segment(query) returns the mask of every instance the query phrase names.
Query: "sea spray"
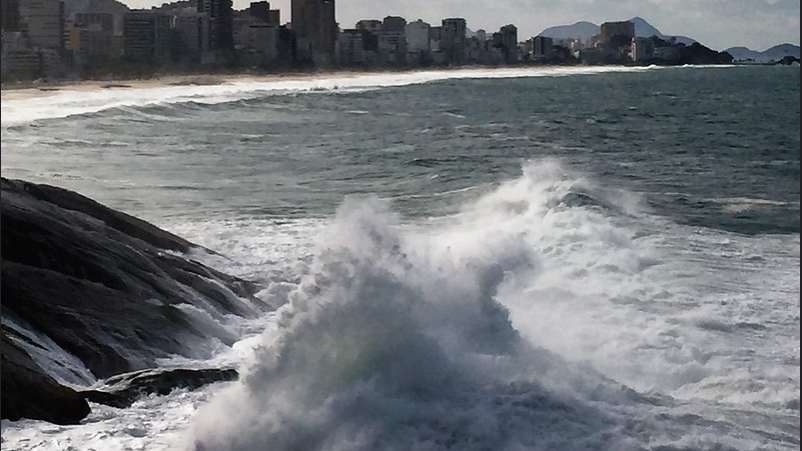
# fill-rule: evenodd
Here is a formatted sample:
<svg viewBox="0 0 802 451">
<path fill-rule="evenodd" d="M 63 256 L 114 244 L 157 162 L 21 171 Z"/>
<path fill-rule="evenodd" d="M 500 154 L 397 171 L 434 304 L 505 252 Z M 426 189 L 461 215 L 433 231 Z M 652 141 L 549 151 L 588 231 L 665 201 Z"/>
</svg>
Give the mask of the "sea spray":
<svg viewBox="0 0 802 451">
<path fill-rule="evenodd" d="M 570 439 L 581 443 L 607 427 L 607 414 L 577 400 L 570 390 L 581 386 L 606 393 L 602 398 L 628 403 L 636 394 L 597 374 L 587 377 L 571 370 L 558 356 L 527 344 L 512 327 L 507 310 L 495 300 L 496 291 L 506 278 L 533 271 L 537 263 L 531 250 L 517 234 L 463 244 L 460 252 L 406 232 L 384 202 L 375 199 L 351 199 L 341 206 L 327 238 L 306 277 L 279 316 L 280 337 L 264 343 L 239 383 L 224 392 L 198 414 L 194 443 L 195 449 L 234 450 L 377 450 L 444 449 L 481 450 L 546 449 Z M 628 439 L 615 439 L 617 449 L 626 449 Z"/>
</svg>

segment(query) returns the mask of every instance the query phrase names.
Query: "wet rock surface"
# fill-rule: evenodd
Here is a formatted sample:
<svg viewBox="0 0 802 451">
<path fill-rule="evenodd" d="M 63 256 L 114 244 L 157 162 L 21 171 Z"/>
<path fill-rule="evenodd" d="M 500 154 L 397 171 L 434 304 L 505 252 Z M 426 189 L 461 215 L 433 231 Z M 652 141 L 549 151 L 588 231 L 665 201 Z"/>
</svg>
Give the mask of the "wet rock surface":
<svg viewBox="0 0 802 451">
<path fill-rule="evenodd" d="M 184 256 L 188 251 L 210 252 L 142 220 L 106 207 L 77 193 L 56 187 L 3 178 L 1 195 L 2 273 L 0 278 L 2 297 L 2 317 L 46 337 L 62 349 L 75 356 L 99 379 L 124 373 L 156 367 L 158 359 L 176 355 L 201 358 L 211 338 L 230 345 L 238 338 L 211 323 L 230 315 L 252 317 L 270 308 L 253 295 L 260 289 L 256 284 L 223 273 Z M 29 358 L 21 346 L 13 346 L 15 337 L 3 337 L 3 388 L 2 418 L 11 418 L 6 402 L 35 402 L 28 393 L 44 388 L 46 372 Z M 15 374 L 23 370 L 37 373 L 41 376 L 16 379 L 20 393 L 9 393 L 6 377 L 7 370 Z M 47 419 L 43 414 L 23 417 Z"/>
<path fill-rule="evenodd" d="M 122 374 L 108 379 L 104 388 L 95 390 L 84 390 L 77 392 L 88 401 L 120 408 L 130 407 L 133 403 L 142 397 L 153 394 L 166 395 L 177 389 L 186 389 L 193 390 L 212 383 L 237 380 L 238 376 L 237 370 L 233 368 L 209 368 L 205 369 L 183 368 L 159 368 Z"/>
</svg>

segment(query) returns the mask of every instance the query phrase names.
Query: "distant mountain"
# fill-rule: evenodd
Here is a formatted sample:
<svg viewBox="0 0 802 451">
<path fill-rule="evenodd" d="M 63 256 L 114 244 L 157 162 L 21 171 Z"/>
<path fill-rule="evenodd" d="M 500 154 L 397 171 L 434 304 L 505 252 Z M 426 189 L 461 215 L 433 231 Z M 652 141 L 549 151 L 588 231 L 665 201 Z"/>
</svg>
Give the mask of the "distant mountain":
<svg viewBox="0 0 802 451">
<path fill-rule="evenodd" d="M 737 61 L 747 61 L 751 60 L 757 62 L 768 62 L 777 61 L 787 56 L 792 56 L 800 59 L 800 46 L 785 43 L 770 48 L 762 52 L 753 50 L 746 47 L 733 47 L 726 50 Z"/>
<path fill-rule="evenodd" d="M 656 36 L 661 39 L 668 41 L 674 40 L 674 42 L 690 45 L 697 41 L 686 36 L 676 35 L 665 35 L 641 17 L 635 17 L 629 20 L 635 24 L 635 36 L 646 37 Z"/>
<path fill-rule="evenodd" d="M 550 27 L 541 32 L 539 36 L 544 36 L 559 39 L 573 38 L 585 41 L 591 37 L 600 33 L 600 26 L 586 21 L 581 21 L 571 25 L 565 25 Z M 656 36 L 669 42 L 674 37 L 675 42 L 689 45 L 697 41 L 685 36 L 679 36 L 665 35 L 642 18 L 635 17 L 629 20 L 635 24 L 635 36 L 649 37 Z"/>
<path fill-rule="evenodd" d="M 600 26 L 586 21 L 581 21 L 571 25 L 563 25 L 550 27 L 542 31 L 539 35 L 542 36 L 558 39 L 566 39 L 573 38 L 585 41 L 592 36 L 600 33 Z"/>
</svg>

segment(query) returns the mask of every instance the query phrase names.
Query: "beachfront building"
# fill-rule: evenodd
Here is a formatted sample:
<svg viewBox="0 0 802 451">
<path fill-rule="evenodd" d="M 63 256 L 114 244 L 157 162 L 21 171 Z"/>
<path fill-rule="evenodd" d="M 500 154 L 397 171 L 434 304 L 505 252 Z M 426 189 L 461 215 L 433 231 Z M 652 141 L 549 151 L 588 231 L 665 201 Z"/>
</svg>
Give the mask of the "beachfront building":
<svg viewBox="0 0 802 451">
<path fill-rule="evenodd" d="M 69 31 L 69 39 L 66 47 L 73 52 L 74 57 L 79 61 L 88 58 L 108 57 L 113 55 L 113 34 L 109 31 L 104 29 L 100 24 L 95 23 L 90 25 L 78 24 L 74 25 Z"/>
<path fill-rule="evenodd" d="M 634 37 L 631 42 L 631 50 L 630 52 L 632 60 L 636 62 L 640 62 L 652 60 L 654 56 L 655 45 L 651 38 L 643 37 Z"/>
<path fill-rule="evenodd" d="M 27 39 L 28 45 L 33 48 L 49 49 L 54 50 L 58 53 L 62 53 L 64 49 L 65 21 L 65 6 L 63 2 L 58 0 L 20 0 L 20 15 L 21 27 Z"/>
<path fill-rule="evenodd" d="M 548 61 L 552 58 L 554 50 L 554 42 L 553 38 L 544 36 L 537 36 L 532 39 L 532 48 L 531 59 L 534 61 Z"/>
<path fill-rule="evenodd" d="M 461 18 L 447 18 L 442 20 L 442 28 L 439 45 L 440 49 L 445 55 L 447 62 L 450 64 L 460 65 L 466 63 L 466 42 L 467 24 L 465 19 Z"/>
<path fill-rule="evenodd" d="M 635 37 L 635 32 L 634 23 L 630 21 L 624 21 L 622 22 L 606 22 L 601 24 L 600 29 L 600 36 L 602 44 L 606 47 L 616 49 L 624 47 L 629 47 L 633 38 Z"/>
<path fill-rule="evenodd" d="M 405 37 L 408 55 L 407 60 L 409 63 L 415 65 L 420 64 L 424 64 L 430 60 L 430 54 L 431 48 L 429 39 L 431 26 L 419 18 L 417 21 L 409 23 L 405 25 Z"/>
<path fill-rule="evenodd" d="M 232 0 L 197 0 L 197 12 L 208 14 L 211 20 L 212 28 L 210 47 L 212 51 L 223 57 L 230 57 L 234 48 L 233 23 L 233 5 Z"/>
<path fill-rule="evenodd" d="M 110 13 L 76 13 L 72 22 L 72 26 L 69 30 L 66 46 L 72 53 L 74 65 L 80 66 L 85 62 L 95 59 L 114 56 L 115 47 L 114 33 L 115 35 L 114 16 Z"/>
<path fill-rule="evenodd" d="M 178 53 L 178 60 L 183 61 L 203 63 L 208 63 L 214 61 L 211 50 L 212 34 L 212 21 L 209 15 L 205 13 L 191 12 L 187 12 L 175 16 L 174 29 L 175 40 L 177 46 L 180 50 Z"/>
<path fill-rule="evenodd" d="M 508 64 L 513 64 L 519 62 L 517 32 L 517 27 L 511 24 L 500 27 L 499 32 L 494 34 L 494 43 L 501 53 L 503 63 Z"/>
<path fill-rule="evenodd" d="M 171 33 L 173 26 L 174 16 L 158 12 L 146 10 L 139 10 L 126 13 L 123 18 L 123 33 L 124 37 L 123 52 L 125 58 L 132 62 L 164 64 L 170 61 L 171 55 Z"/>
<path fill-rule="evenodd" d="M 378 60 L 381 65 L 406 65 L 407 47 L 405 33 L 396 31 L 385 31 L 375 33 L 378 39 L 377 43 L 378 51 Z"/>
<path fill-rule="evenodd" d="M 115 35 L 114 15 L 110 13 L 98 12 L 89 13 L 85 12 L 83 13 L 75 13 L 73 19 L 73 26 L 80 27 L 93 27 L 98 29 L 110 37 Z"/>
<path fill-rule="evenodd" d="M 361 65 L 365 63 L 364 38 L 363 40 L 364 31 L 357 29 L 346 29 L 339 32 L 337 43 L 337 61 L 339 65 L 348 66 Z"/>
<path fill-rule="evenodd" d="M 0 3 L 0 29 L 4 32 L 13 32 L 20 31 L 21 27 L 20 20 L 20 0 L 3 0 Z"/>
<path fill-rule="evenodd" d="M 382 24 L 382 31 L 400 33 L 404 33 L 406 28 L 407 22 L 405 18 L 397 16 L 388 16 L 383 19 Z"/>
<path fill-rule="evenodd" d="M 371 32 L 373 33 L 378 32 L 383 30 L 384 25 L 382 21 L 373 19 L 366 19 L 356 22 L 355 28 L 359 30 Z"/>
<path fill-rule="evenodd" d="M 317 65 L 327 65 L 333 63 L 336 51 L 337 25 L 335 18 L 335 0 L 292 0 L 291 9 L 291 25 L 296 38 L 296 57 L 302 61 L 310 61 Z"/>
<path fill-rule="evenodd" d="M 241 46 L 238 50 L 238 61 L 240 65 L 247 67 L 266 67 L 274 63 L 278 58 L 279 27 L 273 25 L 262 21 L 258 21 L 243 26 L 241 33 Z"/>
<path fill-rule="evenodd" d="M 276 9 L 271 9 L 269 1 L 259 1 L 257 2 L 251 2 L 247 11 L 250 15 L 259 19 L 268 24 L 278 27 L 280 26 L 280 10 Z"/>
</svg>

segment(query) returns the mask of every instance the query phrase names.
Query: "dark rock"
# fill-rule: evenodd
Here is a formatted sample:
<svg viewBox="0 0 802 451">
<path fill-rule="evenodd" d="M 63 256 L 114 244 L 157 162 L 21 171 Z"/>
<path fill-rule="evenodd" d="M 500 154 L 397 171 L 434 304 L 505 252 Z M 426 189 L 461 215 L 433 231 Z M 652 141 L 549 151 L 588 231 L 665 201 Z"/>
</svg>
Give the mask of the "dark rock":
<svg viewBox="0 0 802 451">
<path fill-rule="evenodd" d="M 680 53 L 680 64 L 693 64 L 697 65 L 708 64 L 733 64 L 733 56 L 726 52 L 718 52 L 696 42 L 688 46 L 678 46 Z"/>
<path fill-rule="evenodd" d="M 11 180 L 3 178 L 1 183 L 3 192 L 11 192 L 24 193 L 35 199 L 47 202 L 63 209 L 77 211 L 102 221 L 108 226 L 121 232 L 131 237 L 137 238 L 153 246 L 163 249 L 185 252 L 191 249 L 194 245 L 183 239 L 142 220 L 107 207 L 93 200 L 72 191 L 49 185 L 31 183 L 18 180 Z"/>
<path fill-rule="evenodd" d="M 107 387 L 101 390 L 86 390 L 78 392 L 89 401 L 114 407 L 123 408 L 129 407 L 137 400 L 143 396 L 153 394 L 166 395 L 177 389 L 186 389 L 193 390 L 212 383 L 235 380 L 239 377 L 237 370 L 232 368 L 218 369 L 214 368 L 202 369 L 180 368 L 162 368 L 138 371 L 115 376 L 106 380 Z"/>
<path fill-rule="evenodd" d="M 799 64 L 800 62 L 800 58 L 789 55 L 787 55 L 780 59 L 775 62 L 776 65 L 786 65 Z"/>
<path fill-rule="evenodd" d="M 0 280 L 3 295 L 2 314 L 18 319 L 45 333 L 57 344 L 82 360 L 98 378 L 155 366 L 156 359 L 176 354 L 193 357 L 190 348 L 201 348 L 211 338 L 210 331 L 180 307 L 189 303 L 213 317 L 232 314 L 249 317 L 268 307 L 253 295 L 258 287 L 250 282 L 220 273 L 199 263 L 166 252 L 164 248 L 189 251 L 191 243 L 136 218 L 114 211 L 78 194 L 58 188 L 2 179 L 2 276 Z M 238 337 L 228 336 L 218 328 L 216 337 L 229 345 Z"/>
<path fill-rule="evenodd" d="M 208 344 L 213 337 L 229 345 L 239 338 L 218 325 L 215 321 L 231 315 L 254 317 L 272 308 L 254 296 L 259 287 L 254 283 L 225 274 L 183 256 L 187 251 L 204 249 L 144 221 L 111 209 L 76 193 L 55 187 L 2 178 L 0 202 L 2 264 L 0 268 L 0 289 L 2 293 L 2 316 L 49 339 L 79 359 L 99 379 L 123 373 L 156 367 L 158 359 L 179 355 L 192 358 L 206 358 Z M 5 340 L 3 373 L 29 371 L 28 379 L 15 379 L 20 386 L 11 393 L 3 379 L 3 404 L 20 405 L 32 399 L 23 383 L 48 378 L 37 365 L 23 367 L 20 359 L 13 360 L 6 369 Z M 36 361 L 47 370 L 48 362 Z M 56 408 L 46 403 L 42 408 Z"/>
<path fill-rule="evenodd" d="M 15 421 L 24 418 L 37 419 L 63 425 L 76 424 L 90 412 L 90 408 L 83 396 L 74 390 L 60 384 L 47 374 L 32 360 L 30 356 L 14 344 L 7 336 L 5 331 L 1 331 L 0 356 L 0 376 L 2 383 L 0 394 L 1 418 Z"/>
</svg>

